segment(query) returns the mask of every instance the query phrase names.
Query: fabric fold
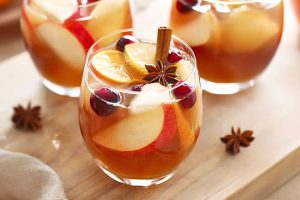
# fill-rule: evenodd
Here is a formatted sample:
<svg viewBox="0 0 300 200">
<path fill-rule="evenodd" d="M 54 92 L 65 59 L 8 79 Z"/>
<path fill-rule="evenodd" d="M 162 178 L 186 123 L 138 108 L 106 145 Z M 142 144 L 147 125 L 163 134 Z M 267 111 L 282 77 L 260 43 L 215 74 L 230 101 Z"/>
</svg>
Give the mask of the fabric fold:
<svg viewBox="0 0 300 200">
<path fill-rule="evenodd" d="M 48 166 L 42 162 L 37 159 L 33 157 L 22 153 L 12 152 L 0 149 L 0 199 L 11 200 L 9 199 L 20 200 L 65 200 L 66 198 L 64 192 L 63 185 L 58 175 Z"/>
</svg>

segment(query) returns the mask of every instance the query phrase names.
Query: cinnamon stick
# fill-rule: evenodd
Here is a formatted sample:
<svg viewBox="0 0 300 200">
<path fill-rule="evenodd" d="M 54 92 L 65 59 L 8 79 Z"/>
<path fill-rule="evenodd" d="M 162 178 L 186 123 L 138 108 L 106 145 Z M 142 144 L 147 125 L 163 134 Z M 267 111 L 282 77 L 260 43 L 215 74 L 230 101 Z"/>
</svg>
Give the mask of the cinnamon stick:
<svg viewBox="0 0 300 200">
<path fill-rule="evenodd" d="M 172 33 L 172 29 L 165 27 L 159 27 L 158 30 L 157 38 L 156 55 L 156 60 L 161 60 L 163 64 L 166 64 L 168 55 L 169 53 L 170 44 L 171 40 Z"/>
</svg>

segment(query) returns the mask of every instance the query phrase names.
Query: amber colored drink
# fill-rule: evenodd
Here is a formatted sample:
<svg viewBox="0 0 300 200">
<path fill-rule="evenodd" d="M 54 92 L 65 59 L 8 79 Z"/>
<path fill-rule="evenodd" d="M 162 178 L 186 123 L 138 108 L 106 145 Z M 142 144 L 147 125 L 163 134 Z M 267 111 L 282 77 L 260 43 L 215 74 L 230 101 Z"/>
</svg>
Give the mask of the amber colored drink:
<svg viewBox="0 0 300 200">
<path fill-rule="evenodd" d="M 280 42 L 283 28 L 283 2 L 271 0 L 263 3 L 259 1 L 242 1 L 238 0 L 228 1 L 203 0 L 201 4 L 195 4 L 204 9 L 202 13 L 198 11 L 192 10 L 187 11 L 182 9 L 179 4 L 180 0 L 174 0 L 172 6 L 171 25 L 174 29 L 174 33 L 181 37 L 189 43 L 196 55 L 200 75 L 204 83 L 213 83 L 221 88 L 227 84 L 247 84 L 257 78 L 266 68 L 272 59 Z M 204 84 L 204 89 L 214 93 L 222 93 L 227 91 L 215 91 L 211 88 L 206 88 Z M 237 92 L 239 90 L 235 90 L 231 93 Z"/>
<path fill-rule="evenodd" d="M 90 98 L 92 94 L 85 86 L 82 90 L 85 100 L 82 104 L 80 109 L 81 121 L 81 128 L 82 134 L 87 146 L 94 157 L 98 165 L 117 176 L 134 179 L 153 179 L 162 177 L 174 171 L 191 150 L 195 143 L 200 131 L 199 123 L 200 119 L 199 113 L 201 108 L 200 101 L 196 104 L 194 108 L 190 110 L 184 109 L 177 103 L 167 103 L 161 105 L 166 115 L 174 115 L 174 119 L 170 117 L 170 122 L 175 124 L 165 124 L 166 133 L 160 134 L 173 134 L 165 138 L 161 135 L 160 142 L 154 141 L 147 146 L 140 149 L 129 150 L 117 149 L 112 148 L 118 145 L 110 144 L 103 144 L 101 134 L 107 134 L 108 129 L 122 123 L 127 123 L 133 128 L 144 125 L 138 124 L 140 120 L 150 118 L 151 112 L 134 116 L 134 118 L 140 117 L 136 124 L 132 124 L 131 119 L 133 119 L 129 108 L 116 107 L 117 111 L 109 116 L 103 117 L 99 116 L 91 109 L 90 102 Z M 128 137 L 127 140 L 131 140 L 130 135 L 130 131 L 123 137 Z M 112 136 L 111 143 L 118 142 Z M 147 120 L 140 122 L 147 125 Z M 155 110 L 153 116 L 157 116 Z M 132 140 L 137 139 L 133 136 Z M 139 134 L 148 134 L 142 132 Z"/>
<path fill-rule="evenodd" d="M 11 3 L 13 1 L 11 0 L 0 0 L 0 9 L 3 7 L 5 7 Z"/>
<path fill-rule="evenodd" d="M 299 23 L 300 21 L 300 1 L 298 0 L 293 0 L 293 6 L 295 10 Z"/>
<path fill-rule="evenodd" d="M 127 184 L 145 186 L 160 183 L 170 178 L 178 166 L 190 152 L 199 135 L 202 115 L 202 95 L 192 50 L 176 37 L 172 39 L 180 46 L 172 46 L 170 53 L 171 61 L 168 65 L 176 66 L 175 73 L 177 77 L 175 82 L 168 82 L 166 86 L 159 82 L 147 82 L 142 78 L 149 74 L 144 65 L 156 66 L 155 58 L 155 42 L 137 38 L 133 39 L 123 47 L 115 48 L 126 43 L 117 41 L 107 46 L 100 45 L 111 37 L 107 37 L 94 45 L 88 56 L 82 82 L 79 104 L 79 118 L 82 135 L 87 146 L 99 167 L 108 175 L 118 181 Z M 127 31 L 122 32 L 131 35 L 132 31 Z M 124 41 L 123 37 L 119 41 Z"/>
<path fill-rule="evenodd" d="M 128 0 L 118 0 L 84 1 L 64 0 L 66 1 L 36 0 L 24 0 L 22 5 L 21 26 L 26 46 L 30 54 L 35 65 L 43 78 L 43 83 L 51 90 L 59 94 L 70 96 L 78 96 L 85 59 L 86 54 L 90 46 L 98 39 L 106 34 L 119 29 L 131 27 L 132 25 Z"/>
</svg>

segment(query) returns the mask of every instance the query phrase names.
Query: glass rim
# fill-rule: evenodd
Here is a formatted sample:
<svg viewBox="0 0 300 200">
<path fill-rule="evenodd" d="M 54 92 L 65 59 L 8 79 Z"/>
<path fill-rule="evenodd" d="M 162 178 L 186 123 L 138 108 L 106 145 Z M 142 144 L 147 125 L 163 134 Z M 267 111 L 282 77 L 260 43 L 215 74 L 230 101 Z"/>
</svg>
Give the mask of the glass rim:
<svg viewBox="0 0 300 200">
<path fill-rule="evenodd" d="M 85 77 L 89 74 L 99 83 L 103 84 L 104 86 L 109 87 L 121 93 L 126 94 L 138 94 L 142 92 L 143 91 L 134 91 L 129 89 L 121 88 L 103 80 L 94 73 L 90 66 L 90 58 L 94 56 L 93 50 L 100 42 L 114 35 L 129 32 L 150 32 L 155 33 L 155 31 L 144 29 L 128 28 L 130 29 L 122 29 L 115 31 L 112 32 L 102 37 L 96 41 L 94 43 L 89 49 L 86 55 L 84 70 L 83 76 L 83 80 L 91 92 L 94 92 L 90 87 Z M 195 56 L 194 52 L 190 46 L 183 40 L 177 36 L 173 34 L 172 33 L 172 38 L 176 39 L 178 41 L 186 47 L 191 53 L 191 55 L 190 55 L 193 60 L 192 66 L 193 66 L 191 71 L 187 77 L 179 84 L 175 86 L 169 87 L 167 87 L 168 91 L 169 92 L 170 92 L 175 89 L 186 83 L 188 79 L 196 73 L 198 77 L 196 56 Z M 155 91 L 148 91 L 145 93 L 154 93 L 161 90 L 157 90 Z M 195 83 L 200 82 L 195 79 Z M 196 86 L 192 85 L 195 90 Z M 99 50 L 101 49 L 100 47 Z"/>
<path fill-rule="evenodd" d="M 101 2 L 101 0 L 98 1 L 89 3 L 80 5 L 77 4 L 76 6 L 76 4 L 72 5 L 57 5 L 57 4 L 45 1 L 45 5 L 49 5 L 57 7 L 68 7 L 81 8 L 85 8 L 95 6 Z M 23 2 L 27 7 L 29 4 L 30 0 L 23 0 Z"/>
<path fill-rule="evenodd" d="M 269 1 L 269 2 L 278 1 L 283 1 L 281 0 L 234 0 L 230 1 L 224 0 L 204 0 L 202 1 L 207 2 L 215 4 L 233 5 L 238 4 L 246 4 L 261 3 Z"/>
</svg>

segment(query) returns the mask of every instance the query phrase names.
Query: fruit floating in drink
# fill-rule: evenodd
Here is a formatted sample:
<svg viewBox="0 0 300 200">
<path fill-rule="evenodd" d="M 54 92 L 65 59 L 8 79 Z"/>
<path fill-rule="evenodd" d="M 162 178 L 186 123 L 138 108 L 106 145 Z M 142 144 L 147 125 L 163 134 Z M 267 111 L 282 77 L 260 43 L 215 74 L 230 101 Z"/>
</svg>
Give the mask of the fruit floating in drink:
<svg viewBox="0 0 300 200">
<path fill-rule="evenodd" d="M 213 93 L 222 94 L 231 94 L 250 87 L 254 85 L 254 80 L 266 69 L 273 57 L 281 40 L 283 25 L 283 2 L 279 0 L 256 1 L 238 0 L 227 1 L 207 0 L 200 1 L 194 0 L 173 0 L 170 20 L 174 33 L 186 41 L 192 48 L 195 52 L 202 82 L 203 89 Z"/>
<path fill-rule="evenodd" d="M 200 132 L 202 113 L 202 95 L 194 54 L 188 45 L 176 37 L 170 37 L 172 44 L 166 51 L 164 59 L 156 59 L 158 50 L 155 39 L 133 36 L 138 35 L 145 36 L 149 32 L 123 30 L 109 35 L 98 41 L 90 50 L 83 75 L 79 105 L 79 118 L 82 135 L 87 146 L 99 167 L 108 175 L 117 181 L 131 185 L 147 186 L 160 183 L 170 178 L 178 166 L 186 157 L 194 146 Z M 120 37 L 112 41 L 119 34 L 127 36 Z"/>
<path fill-rule="evenodd" d="M 132 26 L 131 17 L 129 7 L 129 0 L 89 0 L 85 1 L 69 0 L 23 0 L 22 10 L 21 25 L 22 30 L 26 46 L 38 70 L 42 76 L 44 85 L 56 93 L 69 96 L 78 96 L 86 54 L 90 46 L 98 39 L 106 34 L 119 29 L 127 28 Z"/>
</svg>

